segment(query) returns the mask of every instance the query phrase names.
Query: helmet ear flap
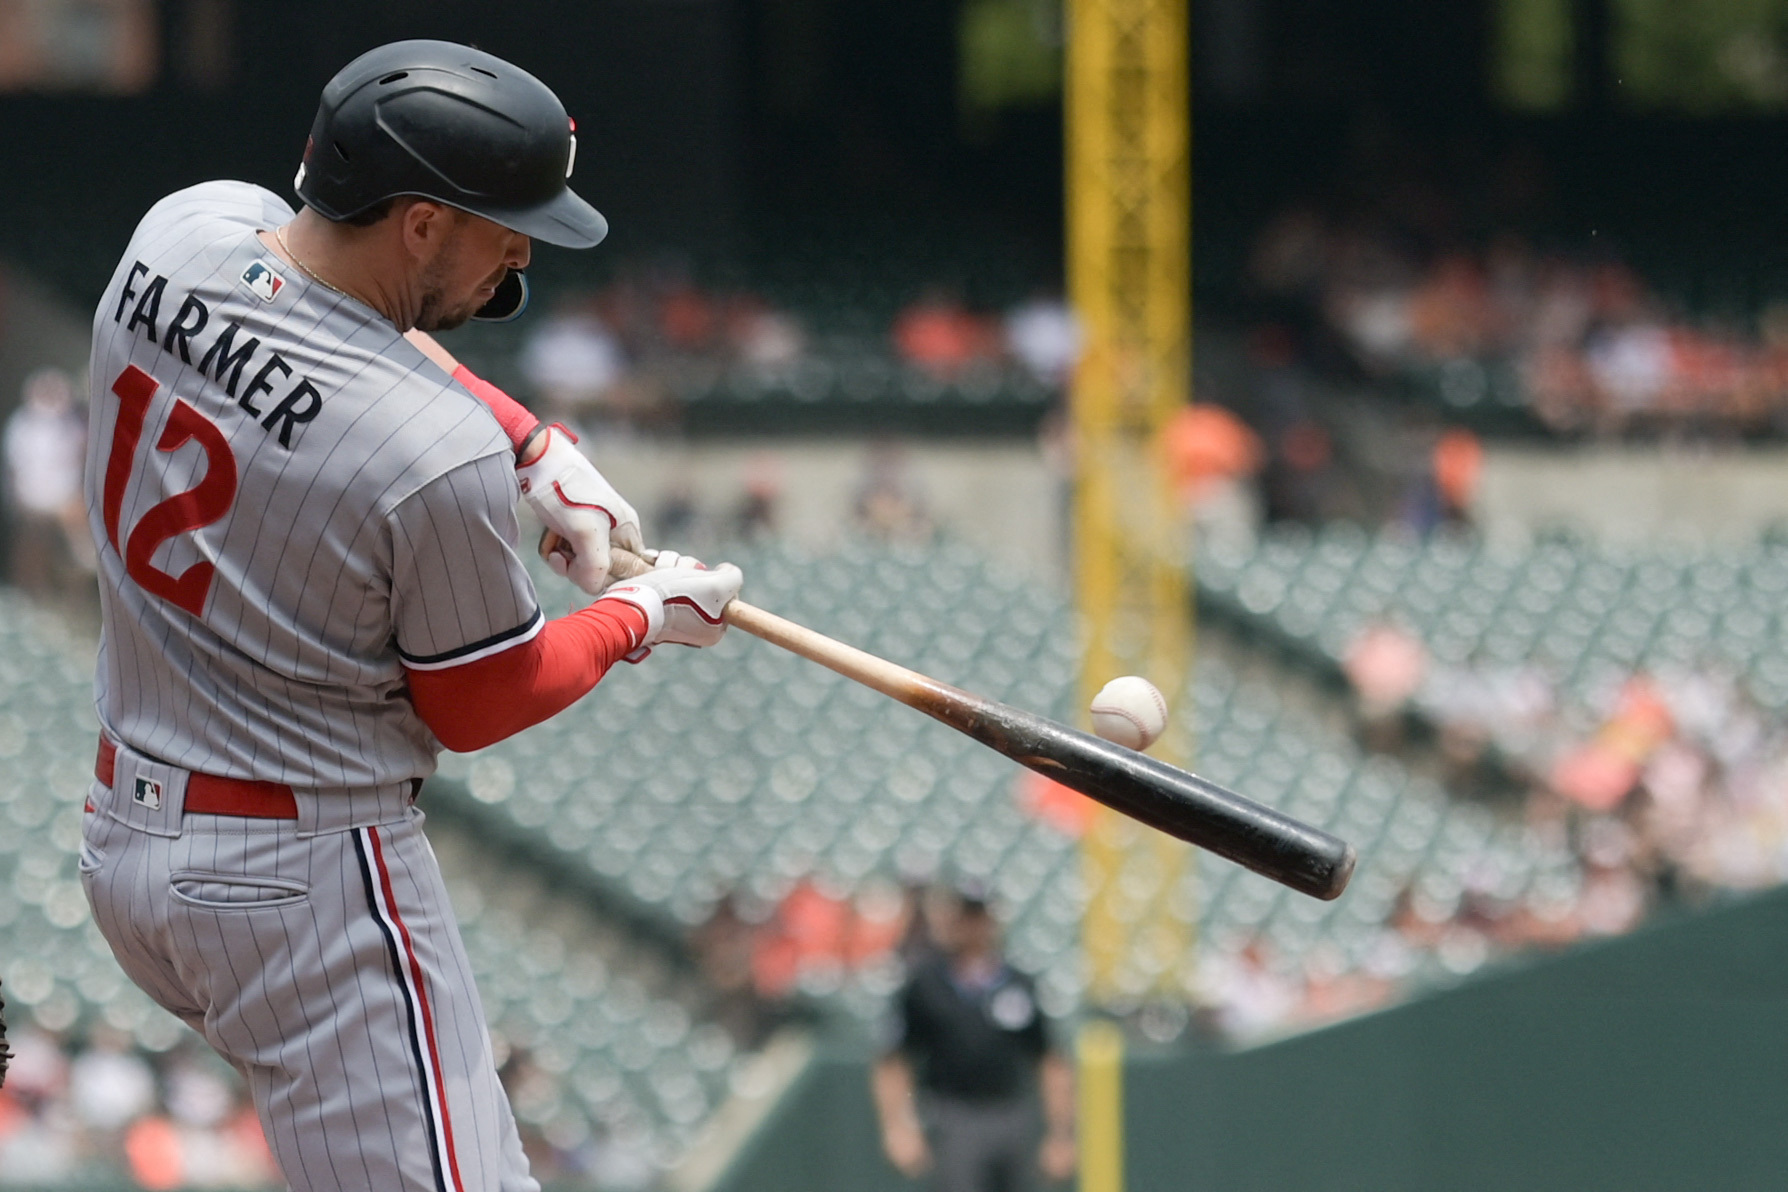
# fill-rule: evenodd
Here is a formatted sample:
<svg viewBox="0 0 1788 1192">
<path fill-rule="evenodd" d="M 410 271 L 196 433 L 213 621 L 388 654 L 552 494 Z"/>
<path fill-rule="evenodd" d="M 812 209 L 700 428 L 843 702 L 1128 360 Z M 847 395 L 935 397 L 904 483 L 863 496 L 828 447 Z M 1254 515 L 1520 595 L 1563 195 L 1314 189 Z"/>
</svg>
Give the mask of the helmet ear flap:
<svg viewBox="0 0 1788 1192">
<path fill-rule="evenodd" d="M 524 272 L 518 269 L 510 269 L 498 285 L 492 298 L 472 316 L 473 320 L 487 322 L 508 322 L 520 316 L 527 307 L 530 296 L 530 288 Z"/>
</svg>

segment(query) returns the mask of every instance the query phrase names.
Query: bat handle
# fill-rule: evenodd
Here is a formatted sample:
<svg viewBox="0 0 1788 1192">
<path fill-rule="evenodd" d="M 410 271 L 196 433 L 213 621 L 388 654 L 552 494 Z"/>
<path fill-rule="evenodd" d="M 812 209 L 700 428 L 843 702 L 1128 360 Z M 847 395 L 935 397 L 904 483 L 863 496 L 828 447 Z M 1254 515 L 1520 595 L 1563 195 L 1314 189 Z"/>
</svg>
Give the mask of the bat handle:
<svg viewBox="0 0 1788 1192">
<path fill-rule="evenodd" d="M 630 579 L 652 569 L 652 564 L 637 554 L 622 547 L 611 547 L 610 577 L 614 579 Z M 536 551 L 542 559 L 548 559 L 556 553 L 568 561 L 576 556 L 568 542 L 553 529 L 543 529 Z"/>
<path fill-rule="evenodd" d="M 772 614 L 735 599 L 726 606 L 722 615 L 728 623 L 758 637 L 781 644 L 778 628 L 800 632 L 811 632 Z M 621 547 L 611 547 L 610 577 L 616 580 L 632 579 L 653 569 L 653 565 L 636 553 Z M 538 551 L 543 559 L 557 552 L 568 558 L 572 555 L 569 546 L 556 532 L 546 528 L 541 535 Z"/>
<path fill-rule="evenodd" d="M 638 554 L 620 547 L 611 547 L 610 576 L 615 579 L 631 579 L 652 569 L 652 564 Z M 543 554 L 547 553 L 543 540 Z M 552 535 L 553 531 L 547 531 L 547 535 Z"/>
<path fill-rule="evenodd" d="M 723 609 L 723 618 L 733 627 L 827 667 L 893 697 L 908 701 L 915 686 L 935 687 L 939 685 L 914 671 L 840 642 L 736 598 Z M 630 579 L 652 569 L 650 563 L 632 551 L 617 547 L 611 549 L 611 575 L 617 579 Z M 552 530 L 544 531 L 539 548 L 543 558 L 556 551 L 569 552 L 565 544 Z"/>
</svg>

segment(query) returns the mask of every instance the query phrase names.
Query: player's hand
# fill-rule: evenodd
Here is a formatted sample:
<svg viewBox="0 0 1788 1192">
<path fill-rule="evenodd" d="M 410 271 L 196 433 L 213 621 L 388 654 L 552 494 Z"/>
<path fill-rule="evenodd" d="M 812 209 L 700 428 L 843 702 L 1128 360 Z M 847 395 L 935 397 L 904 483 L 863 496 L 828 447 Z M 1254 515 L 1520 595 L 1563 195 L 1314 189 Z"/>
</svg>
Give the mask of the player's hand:
<svg viewBox="0 0 1788 1192">
<path fill-rule="evenodd" d="M 1051 1182 L 1063 1182 L 1073 1177 L 1077 1169 L 1077 1150 L 1074 1138 L 1070 1135 L 1051 1133 L 1044 1138 L 1039 1155 L 1039 1167 L 1044 1178 Z"/>
<path fill-rule="evenodd" d="M 601 592 L 609 580 L 612 545 L 638 552 L 644 550 L 638 514 L 575 445 L 576 439 L 564 426 L 556 424 L 546 429 L 547 447 L 532 462 L 516 468 L 520 489 L 544 525 L 569 545 L 569 550 L 547 554 L 548 566 L 592 596 Z"/>
<path fill-rule="evenodd" d="M 740 569 L 726 562 L 711 570 L 693 558 L 665 550 L 656 551 L 651 570 L 605 589 L 601 599 L 618 599 L 634 605 L 647 615 L 648 630 L 638 649 L 627 660 L 641 661 L 653 646 L 665 642 L 697 647 L 717 644 L 727 628 L 723 617 L 725 606 L 739 594 L 743 579 Z"/>
<path fill-rule="evenodd" d="M 883 1132 L 883 1148 L 890 1162 L 900 1173 L 910 1179 L 915 1179 L 925 1174 L 931 1167 L 931 1155 L 922 1131 L 915 1122 L 902 1122 L 889 1125 Z"/>
</svg>

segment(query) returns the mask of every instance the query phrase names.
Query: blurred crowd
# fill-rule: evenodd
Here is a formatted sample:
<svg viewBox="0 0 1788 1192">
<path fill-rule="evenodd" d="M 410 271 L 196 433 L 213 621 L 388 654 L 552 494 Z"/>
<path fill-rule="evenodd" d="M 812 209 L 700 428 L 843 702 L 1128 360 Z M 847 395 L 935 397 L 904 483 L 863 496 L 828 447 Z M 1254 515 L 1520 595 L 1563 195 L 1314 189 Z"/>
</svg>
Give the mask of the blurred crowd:
<svg viewBox="0 0 1788 1192">
<path fill-rule="evenodd" d="M 651 1123 L 640 1119 L 637 1109 L 624 1106 L 619 1113 L 594 1122 L 582 1114 L 561 1112 L 568 1091 L 566 1065 L 550 1045 L 537 1052 L 512 1044 L 499 1029 L 491 1031 L 491 1040 L 500 1078 L 517 1116 L 517 1130 L 534 1178 L 545 1183 L 572 1183 L 617 1192 L 631 1192 L 657 1186 L 664 1161 L 656 1146 Z M 583 1087 L 596 1089 L 622 1078 L 613 1072 L 578 1072 Z"/>
<path fill-rule="evenodd" d="M 1528 816 L 1536 821 L 1605 819 L 1625 827 L 1595 829 L 1601 848 L 1585 862 L 1603 864 L 1616 838 L 1623 842 L 1624 857 L 1666 891 L 1756 888 L 1788 879 L 1788 725 L 1766 713 L 1731 667 L 1712 661 L 1609 676 L 1582 693 L 1564 684 L 1541 660 L 1502 662 L 1479 658 L 1452 666 L 1429 658 L 1419 639 L 1392 623 L 1363 630 L 1344 661 L 1369 741 L 1380 748 L 1395 747 L 1406 710 L 1432 722 L 1455 784 L 1469 785 L 1469 770 L 1491 758 L 1531 789 Z"/>
<path fill-rule="evenodd" d="M 100 1024 L 89 1031 L 52 1032 L 35 1026 L 14 1029 L 12 1044 L 16 1054 L 0 1094 L 0 1187 L 56 1188 L 135 1187 L 147 1190 L 218 1188 L 242 1190 L 283 1186 L 241 1078 L 195 1036 L 187 1035 L 165 1053 L 132 1046 L 129 1036 Z M 660 1173 L 648 1124 L 619 1120 L 594 1129 L 558 1119 L 543 1127 L 530 1120 L 537 1106 L 557 1102 L 562 1081 L 526 1049 L 510 1047 L 500 1033 L 492 1032 L 501 1077 L 523 1119 L 518 1126 L 535 1175 L 543 1179 L 591 1179 L 604 1188 L 642 1188 Z"/>
<path fill-rule="evenodd" d="M 1343 655 L 1342 667 L 1360 740 L 1369 752 L 1399 756 L 1443 782 L 1463 814 L 1496 833 L 1497 846 L 1471 849 L 1453 864 L 1428 867 L 1403 890 L 1366 944 L 1342 948 L 1326 940 L 1292 954 L 1266 934 L 1204 941 L 1195 1002 L 1203 1028 L 1218 1037 L 1246 1040 L 1311 1026 L 1388 1005 L 1422 984 L 1465 976 L 1498 959 L 1628 932 L 1660 908 L 1701 904 L 1724 893 L 1767 888 L 1788 880 L 1788 726 L 1752 694 L 1738 669 L 1712 658 L 1604 674 L 1584 683 L 1542 658 L 1502 660 L 1478 654 L 1456 662 L 1435 657 L 1420 636 L 1398 621 L 1386 619 L 1360 629 Z M 1511 856 L 1544 861 L 1511 869 Z"/>
<path fill-rule="evenodd" d="M 1368 468 L 1359 459 L 1348 459 L 1328 426 L 1297 403 L 1276 416 L 1257 412 L 1252 423 L 1221 403 L 1199 401 L 1182 408 L 1169 420 L 1162 433 L 1161 452 L 1169 488 L 1200 539 L 1250 542 L 1264 523 L 1342 520 L 1400 526 L 1419 537 L 1441 530 L 1470 526 L 1486 451 L 1479 434 L 1465 427 L 1424 422 L 1400 427 L 1394 440 L 1381 445 L 1396 461 L 1395 472 L 1377 468 L 1380 492 L 1370 498 L 1365 492 Z"/>
<path fill-rule="evenodd" d="M 653 424 L 675 417 L 670 373 L 679 365 L 704 364 L 716 370 L 736 365 L 768 379 L 783 376 L 806 356 L 810 342 L 801 321 L 747 289 L 713 290 L 696 283 L 684 269 L 669 266 L 628 270 L 598 292 L 561 294 L 548 316 L 534 320 L 518 362 L 531 392 L 524 395 L 544 417 L 573 423 Z"/>
<path fill-rule="evenodd" d="M 0 440 L 4 464 L 6 531 L 11 541 L 6 560 L 10 582 L 32 596 L 76 611 L 95 600 L 93 582 L 97 565 L 91 537 L 87 529 L 82 487 L 86 442 L 85 402 L 77 400 L 72 376 L 59 368 L 47 367 L 32 372 L 25 381 L 18 404 L 6 418 Z"/>
<path fill-rule="evenodd" d="M 1513 231 L 1492 236 L 1481 248 L 1456 243 L 1434 248 L 1378 219 L 1339 220 L 1300 205 L 1281 214 L 1261 231 L 1250 260 L 1250 281 L 1264 295 L 1309 306 L 1371 376 L 1406 375 L 1431 388 L 1443 405 L 1463 410 L 1497 403 L 1522 405 L 1547 428 L 1562 433 L 1609 435 L 1687 430 L 1705 433 L 1750 433 L 1782 429 L 1788 422 L 1788 305 L 1770 305 L 1755 322 L 1690 317 L 1619 258 L 1606 252 L 1545 250 Z"/>
<path fill-rule="evenodd" d="M 840 362 L 889 361 L 930 382 L 974 384 L 991 393 L 1016 373 L 1052 388 L 1061 387 L 1079 351 L 1079 330 L 1061 297 L 1041 291 L 1000 313 L 971 308 L 951 286 L 928 286 L 899 310 L 882 334 L 814 334 L 808 318 L 780 307 L 747 287 L 706 287 L 681 267 L 632 267 L 598 291 L 563 294 L 522 343 L 518 364 L 529 391 L 525 395 L 544 416 L 578 425 L 655 426 L 676 420 L 678 395 L 690 388 L 718 384 L 723 377 L 765 390 L 791 389 L 807 400 L 829 396 L 814 386 L 830 386 Z"/>
<path fill-rule="evenodd" d="M 1466 975 L 1499 956 L 1628 932 L 1659 906 L 1700 901 L 1720 891 L 1763 888 L 1788 879 L 1788 727 L 1766 715 L 1731 671 L 1714 663 L 1611 678 L 1585 698 L 1573 699 L 1544 667 L 1533 663 L 1436 663 L 1412 634 L 1382 623 L 1362 632 L 1344 661 L 1363 735 L 1374 750 L 1401 747 L 1413 713 L 1433 727 L 1454 788 L 1468 788 L 1473 766 L 1501 765 L 1525 794 L 1514 814 L 1529 847 L 1569 859 L 1568 867 L 1516 888 L 1488 854 L 1449 874 L 1432 875 L 1403 890 L 1362 965 L 1325 942 L 1298 956 L 1279 955 L 1264 937 L 1209 955 L 1201 976 L 1201 1001 L 1209 1029 L 1232 1039 L 1303 1027 L 1385 1005 L 1398 998 L 1418 972 Z"/>
<path fill-rule="evenodd" d="M 838 992 L 848 981 L 864 981 L 882 994 L 891 992 L 903 967 L 931 946 L 926 886 L 873 878 L 854 891 L 834 887 L 820 879 L 802 880 L 778 900 L 764 900 L 744 889 L 725 897 L 691 939 L 705 978 L 721 1000 L 717 1015 L 735 1039 L 750 1047 L 762 1042 L 796 997 L 819 997 Z"/>
<path fill-rule="evenodd" d="M 80 1037 L 28 1027 L 14 1032 L 15 1057 L 0 1096 L 0 1186 L 114 1186 L 127 1179 L 144 1189 L 273 1187 L 278 1175 L 240 1078 L 194 1037 L 160 1055 L 132 1047 L 128 1036 L 102 1025 Z"/>
</svg>

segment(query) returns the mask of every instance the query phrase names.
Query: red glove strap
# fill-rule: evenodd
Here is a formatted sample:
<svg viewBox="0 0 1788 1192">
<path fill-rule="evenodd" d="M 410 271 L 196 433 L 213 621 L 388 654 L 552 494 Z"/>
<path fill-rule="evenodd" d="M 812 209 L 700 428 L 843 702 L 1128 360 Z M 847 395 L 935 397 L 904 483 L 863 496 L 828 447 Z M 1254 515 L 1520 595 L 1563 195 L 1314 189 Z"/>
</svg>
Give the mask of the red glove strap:
<svg viewBox="0 0 1788 1192">
<path fill-rule="evenodd" d="M 533 414 L 498 387 L 473 373 L 463 364 L 459 364 L 452 376 L 489 407 L 514 446 L 519 448 L 527 437 L 541 423 Z"/>
<path fill-rule="evenodd" d="M 465 752 L 485 747 L 553 716 L 590 691 L 617 660 L 634 651 L 647 633 L 646 613 L 621 600 L 607 600 L 546 624 L 532 640 L 473 662 L 438 670 L 406 670 L 412 702 L 419 716 L 448 750 Z"/>
</svg>

